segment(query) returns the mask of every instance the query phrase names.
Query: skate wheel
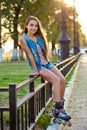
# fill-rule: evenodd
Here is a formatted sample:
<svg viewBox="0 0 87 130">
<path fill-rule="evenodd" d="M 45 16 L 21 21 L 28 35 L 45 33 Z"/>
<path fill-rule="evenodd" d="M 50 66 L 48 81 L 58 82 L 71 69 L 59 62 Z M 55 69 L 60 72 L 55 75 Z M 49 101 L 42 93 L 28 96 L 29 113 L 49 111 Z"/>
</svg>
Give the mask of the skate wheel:
<svg viewBox="0 0 87 130">
<path fill-rule="evenodd" d="M 62 124 L 62 120 L 58 118 L 54 119 L 56 120 L 56 123 L 61 124 Z"/>
<path fill-rule="evenodd" d="M 67 122 L 67 124 L 69 127 L 72 126 L 71 122 Z"/>
<path fill-rule="evenodd" d="M 71 126 L 72 125 L 70 121 L 66 121 L 62 124 L 69 126 Z"/>
<path fill-rule="evenodd" d="M 57 120 L 58 124 L 62 124 L 62 120 L 58 120 L 58 122 Z"/>
<path fill-rule="evenodd" d="M 68 123 L 64 120 L 62 120 L 62 124 L 65 125 Z"/>
</svg>

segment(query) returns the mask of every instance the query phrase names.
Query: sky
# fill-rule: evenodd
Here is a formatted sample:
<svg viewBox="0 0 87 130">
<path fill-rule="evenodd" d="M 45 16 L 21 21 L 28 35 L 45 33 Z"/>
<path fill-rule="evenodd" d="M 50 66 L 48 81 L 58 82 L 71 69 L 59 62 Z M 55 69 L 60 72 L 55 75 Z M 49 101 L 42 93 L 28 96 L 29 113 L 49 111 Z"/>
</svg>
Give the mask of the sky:
<svg viewBox="0 0 87 130">
<path fill-rule="evenodd" d="M 79 16 L 78 15 L 78 20 L 81 24 L 82 25 L 82 29 L 83 33 L 87 36 L 87 10 L 86 12 L 87 8 L 87 0 L 75 0 L 75 5 L 76 8 Z M 74 4 L 73 5 L 74 1 L 74 0 L 65 0 L 66 2 L 69 6 L 73 6 Z"/>
</svg>

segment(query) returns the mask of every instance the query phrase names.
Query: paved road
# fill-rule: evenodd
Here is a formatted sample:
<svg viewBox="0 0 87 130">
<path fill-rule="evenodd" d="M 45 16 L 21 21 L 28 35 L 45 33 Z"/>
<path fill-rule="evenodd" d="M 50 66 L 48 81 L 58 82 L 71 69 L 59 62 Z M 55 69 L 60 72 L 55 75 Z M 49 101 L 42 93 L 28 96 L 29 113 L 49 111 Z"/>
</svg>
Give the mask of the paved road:
<svg viewBox="0 0 87 130">
<path fill-rule="evenodd" d="M 68 111 L 71 115 L 72 117 L 71 122 L 72 120 L 72 127 L 69 127 L 62 130 L 87 130 L 87 54 L 85 54 L 80 57 L 80 62 L 76 77 L 72 93 L 70 98 L 68 107 Z"/>
</svg>

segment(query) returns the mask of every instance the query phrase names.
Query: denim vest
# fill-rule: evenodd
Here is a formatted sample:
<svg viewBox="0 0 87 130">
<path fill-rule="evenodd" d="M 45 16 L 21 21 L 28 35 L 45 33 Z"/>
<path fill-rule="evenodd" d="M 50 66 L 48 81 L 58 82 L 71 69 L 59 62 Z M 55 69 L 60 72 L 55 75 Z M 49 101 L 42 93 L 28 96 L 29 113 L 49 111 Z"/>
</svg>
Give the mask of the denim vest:
<svg viewBox="0 0 87 130">
<path fill-rule="evenodd" d="M 27 45 L 31 51 L 34 56 L 35 61 L 38 71 L 41 70 L 41 64 L 40 57 L 39 57 L 37 49 L 36 44 L 33 40 L 29 39 L 29 38 L 25 33 L 21 36 L 25 39 Z M 40 46 L 42 49 L 45 55 L 46 51 L 45 46 L 43 39 L 39 36 L 37 36 L 37 42 Z M 28 64 L 32 67 L 30 60 L 27 54 L 26 54 L 28 62 Z"/>
</svg>

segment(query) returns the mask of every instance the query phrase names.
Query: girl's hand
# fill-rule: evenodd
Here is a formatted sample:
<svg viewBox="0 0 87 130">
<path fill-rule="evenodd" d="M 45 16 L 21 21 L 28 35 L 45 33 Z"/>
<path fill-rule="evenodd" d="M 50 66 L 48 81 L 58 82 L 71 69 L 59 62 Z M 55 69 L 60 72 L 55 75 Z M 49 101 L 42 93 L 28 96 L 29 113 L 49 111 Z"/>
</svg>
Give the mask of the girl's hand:
<svg viewBox="0 0 87 130">
<path fill-rule="evenodd" d="M 37 71 L 38 72 L 34 72 L 33 75 L 36 76 L 34 77 L 39 76 L 39 72 Z"/>
<path fill-rule="evenodd" d="M 34 72 L 34 74 L 33 72 L 34 76 L 38 76 L 39 74 L 39 72 Z"/>
<path fill-rule="evenodd" d="M 40 73 L 36 72 L 32 74 L 31 73 L 30 78 L 33 78 L 39 76 L 39 74 Z"/>
</svg>

